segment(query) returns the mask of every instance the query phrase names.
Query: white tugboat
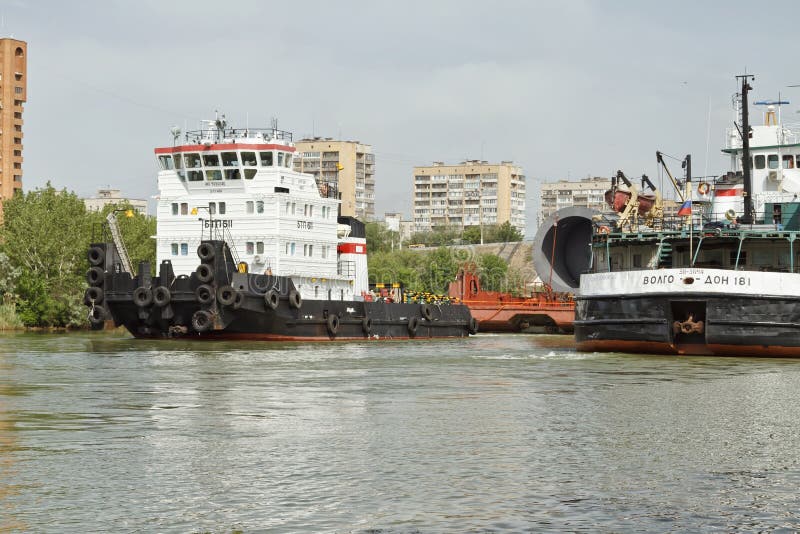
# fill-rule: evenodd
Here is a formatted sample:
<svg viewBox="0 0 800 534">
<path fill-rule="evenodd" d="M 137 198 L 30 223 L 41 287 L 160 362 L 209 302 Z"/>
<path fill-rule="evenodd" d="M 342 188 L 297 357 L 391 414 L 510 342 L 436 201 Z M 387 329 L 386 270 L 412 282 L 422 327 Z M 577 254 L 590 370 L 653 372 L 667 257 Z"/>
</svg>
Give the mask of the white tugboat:
<svg viewBox="0 0 800 534">
<path fill-rule="evenodd" d="M 692 183 L 690 157 L 684 159 L 685 181 L 673 180 L 683 206 L 677 217 L 667 218 L 660 214 L 660 194 L 644 195 L 619 172 L 607 199 L 618 216 L 611 217 L 577 211 L 560 213 L 560 219 L 546 222 L 537 236 L 537 255 L 552 263 L 558 284 L 576 291 L 575 334 L 579 350 L 687 354 L 775 356 L 800 356 L 800 248 L 795 243 L 800 235 L 800 143 L 796 132 L 781 123 L 775 107 L 787 103 L 767 102 L 764 125 L 750 127 L 748 108 L 749 76 L 742 76 L 735 125 L 728 133 L 725 152 L 731 155 L 732 171 L 714 179 Z"/>
<path fill-rule="evenodd" d="M 369 292 L 364 224 L 351 217 L 338 217 L 339 202 L 336 182 L 317 183 L 313 177 L 292 170 L 292 160 L 295 150 L 290 133 L 276 129 L 232 129 L 219 117 L 200 130 L 186 133 L 184 144 L 155 149 L 160 169 L 158 176 L 157 248 L 158 276 L 151 278 L 149 265 L 143 263 L 134 277 L 122 242 L 111 223 L 113 242 L 93 244 L 89 252 L 90 267 L 86 299 L 92 323 L 99 324 L 109 317 L 138 337 L 152 337 L 192 335 L 208 338 L 234 338 L 284 340 L 305 339 L 388 339 L 418 337 L 461 337 L 477 329 L 466 307 L 459 305 L 373 301 Z M 175 141 L 181 133 L 173 128 Z"/>
</svg>

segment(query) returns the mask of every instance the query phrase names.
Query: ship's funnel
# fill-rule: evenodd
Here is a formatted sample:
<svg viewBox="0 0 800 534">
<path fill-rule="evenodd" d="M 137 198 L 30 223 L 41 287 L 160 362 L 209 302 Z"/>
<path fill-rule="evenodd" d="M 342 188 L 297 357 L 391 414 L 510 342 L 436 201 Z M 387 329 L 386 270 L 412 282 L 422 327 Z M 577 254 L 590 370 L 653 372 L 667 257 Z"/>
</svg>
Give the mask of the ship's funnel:
<svg viewBox="0 0 800 534">
<path fill-rule="evenodd" d="M 534 238 L 533 257 L 534 268 L 542 282 L 550 284 L 553 290 L 563 292 L 574 292 L 579 286 L 580 275 L 589 269 L 591 258 L 590 247 L 593 229 L 592 217 L 599 214 L 598 211 L 577 207 L 563 208 L 545 219 Z"/>
</svg>

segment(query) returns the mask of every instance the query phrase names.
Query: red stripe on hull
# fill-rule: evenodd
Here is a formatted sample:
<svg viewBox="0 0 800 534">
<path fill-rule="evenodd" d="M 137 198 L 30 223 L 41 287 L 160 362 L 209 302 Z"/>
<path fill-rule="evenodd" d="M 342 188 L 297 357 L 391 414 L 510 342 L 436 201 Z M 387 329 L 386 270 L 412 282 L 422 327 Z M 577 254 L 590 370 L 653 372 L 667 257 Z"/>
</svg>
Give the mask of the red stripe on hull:
<svg viewBox="0 0 800 534">
<path fill-rule="evenodd" d="M 366 254 L 366 244 L 358 243 L 340 243 L 337 249 L 340 254 Z"/>
<path fill-rule="evenodd" d="M 622 340 L 591 340 L 577 343 L 577 350 L 581 352 L 614 352 L 648 354 L 654 354 L 712 356 L 765 357 L 800 357 L 800 347 L 789 347 L 754 345 L 693 344 L 675 345 L 669 343 Z"/>
<path fill-rule="evenodd" d="M 741 196 L 743 191 L 742 189 L 716 189 L 713 196 L 722 197 Z"/>
</svg>

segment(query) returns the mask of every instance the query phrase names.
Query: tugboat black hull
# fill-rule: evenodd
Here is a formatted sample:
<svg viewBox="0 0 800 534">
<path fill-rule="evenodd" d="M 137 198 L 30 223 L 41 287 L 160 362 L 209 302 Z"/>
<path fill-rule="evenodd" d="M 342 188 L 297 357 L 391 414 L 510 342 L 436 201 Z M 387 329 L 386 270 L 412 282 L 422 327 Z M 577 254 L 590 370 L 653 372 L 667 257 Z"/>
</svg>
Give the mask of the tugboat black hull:
<svg viewBox="0 0 800 534">
<path fill-rule="evenodd" d="M 206 241 L 208 256 L 190 276 L 173 276 L 170 262 L 162 262 L 158 277 L 149 277 L 149 265 L 143 264 L 137 277 L 119 271 L 115 249 L 112 244 L 94 244 L 88 257 L 93 265 L 87 274 L 89 285 L 85 303 L 90 309 L 90 320 L 98 327 L 107 320 L 124 327 L 136 338 L 164 338 L 187 337 L 199 339 L 231 339 L 277 341 L 306 341 L 419 339 L 465 337 L 477 331 L 477 323 L 464 305 L 302 299 L 290 277 L 248 274 L 238 272 L 226 244 L 220 241 Z"/>
<path fill-rule="evenodd" d="M 775 357 L 800 357 L 800 298 L 727 294 L 717 295 L 687 292 L 658 295 L 630 295 L 611 297 L 578 298 L 576 308 L 575 333 L 578 350 L 589 352 L 616 352 L 691 355 L 754 356 Z"/>
</svg>

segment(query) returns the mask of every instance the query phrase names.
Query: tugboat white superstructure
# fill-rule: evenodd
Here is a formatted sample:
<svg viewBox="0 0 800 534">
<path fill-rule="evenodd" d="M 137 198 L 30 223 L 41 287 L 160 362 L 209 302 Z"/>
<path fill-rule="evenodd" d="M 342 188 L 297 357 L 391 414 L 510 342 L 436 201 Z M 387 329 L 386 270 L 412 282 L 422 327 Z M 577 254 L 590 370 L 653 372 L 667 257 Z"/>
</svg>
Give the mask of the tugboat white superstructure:
<svg viewBox="0 0 800 534">
<path fill-rule="evenodd" d="M 313 177 L 292 170 L 294 151 L 291 133 L 276 129 L 232 129 L 219 117 L 200 130 L 186 133 L 184 144 L 154 149 L 160 166 L 158 177 L 157 250 L 158 276 L 151 278 L 149 265 L 142 263 L 136 276 L 122 268 L 118 252 L 122 243 L 95 243 L 90 250 L 86 304 L 91 308 L 90 319 L 96 325 L 111 317 L 138 337 L 195 335 L 203 337 L 262 339 L 369 339 L 466 336 L 477 328 L 466 306 L 443 304 L 373 302 L 369 294 L 364 224 L 354 218 L 338 216 L 339 201 L 336 181 L 319 183 Z M 176 141 L 181 132 L 172 130 Z"/>
<path fill-rule="evenodd" d="M 774 107 L 767 107 L 764 126 L 750 126 L 747 99 L 752 77 L 743 75 L 735 128 L 729 131 L 725 151 L 731 155 L 733 171 L 717 178 L 692 184 L 690 157 L 684 160 L 685 178 L 682 184 L 666 171 L 676 186 L 683 206 L 676 217 L 641 218 L 641 196 L 622 173 L 618 173 L 606 198 L 617 215 L 570 212 L 558 213 L 557 234 L 552 226 L 556 221 L 547 221 L 536 238 L 539 256 L 550 257 L 557 280 L 576 291 L 575 335 L 579 350 L 654 353 L 765 356 L 800 356 L 800 200 L 800 142 L 792 130 L 779 122 Z M 659 194 L 653 207 L 645 202 L 645 211 L 658 210 Z M 764 102 L 769 106 L 783 104 Z M 650 181 L 643 177 L 643 186 Z"/>
</svg>

